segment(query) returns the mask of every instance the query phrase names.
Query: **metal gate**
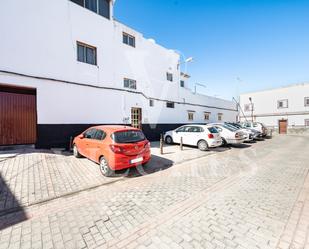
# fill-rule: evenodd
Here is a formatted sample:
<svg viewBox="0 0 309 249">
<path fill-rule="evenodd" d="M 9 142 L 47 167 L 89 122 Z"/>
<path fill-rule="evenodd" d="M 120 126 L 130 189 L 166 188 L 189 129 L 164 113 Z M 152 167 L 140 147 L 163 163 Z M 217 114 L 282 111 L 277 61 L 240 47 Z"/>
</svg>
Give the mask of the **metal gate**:
<svg viewBox="0 0 309 249">
<path fill-rule="evenodd" d="M 0 145 L 7 145 L 30 144 L 34 144 L 36 141 L 36 126 L 37 122 L 36 111 L 36 89 L 20 88 L 14 88 L 6 86 L 0 85 Z"/>
</svg>

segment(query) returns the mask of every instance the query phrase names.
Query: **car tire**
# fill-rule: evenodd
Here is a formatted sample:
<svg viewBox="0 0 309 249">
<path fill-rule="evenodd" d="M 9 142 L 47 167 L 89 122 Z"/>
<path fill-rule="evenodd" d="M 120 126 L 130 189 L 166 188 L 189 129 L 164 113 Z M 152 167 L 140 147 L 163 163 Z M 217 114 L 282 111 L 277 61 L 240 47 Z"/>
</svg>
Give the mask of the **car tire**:
<svg viewBox="0 0 309 249">
<path fill-rule="evenodd" d="M 208 146 L 207 142 L 204 140 L 200 140 L 197 145 L 199 149 L 199 150 L 203 151 L 207 151 L 209 149 Z"/>
<path fill-rule="evenodd" d="M 222 139 L 222 146 L 226 146 L 227 144 L 226 140 L 223 138 Z"/>
<path fill-rule="evenodd" d="M 166 136 L 165 141 L 166 144 L 173 144 L 173 140 L 171 136 Z"/>
<path fill-rule="evenodd" d="M 105 157 L 102 156 L 100 159 L 100 170 L 103 175 L 107 177 L 109 177 L 113 175 L 114 173 L 114 172 L 109 166 L 108 162 L 105 158 Z"/>
<path fill-rule="evenodd" d="M 79 152 L 77 147 L 74 143 L 73 148 L 73 155 L 77 158 L 81 158 L 82 156 Z"/>
</svg>

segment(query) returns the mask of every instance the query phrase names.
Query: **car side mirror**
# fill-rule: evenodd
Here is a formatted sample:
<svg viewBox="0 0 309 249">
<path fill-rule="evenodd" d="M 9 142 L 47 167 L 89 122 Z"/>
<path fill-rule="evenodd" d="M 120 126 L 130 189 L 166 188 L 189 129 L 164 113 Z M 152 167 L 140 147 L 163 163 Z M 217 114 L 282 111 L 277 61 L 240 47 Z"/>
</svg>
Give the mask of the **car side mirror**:
<svg viewBox="0 0 309 249">
<path fill-rule="evenodd" d="M 81 140 L 82 139 L 85 138 L 84 134 L 82 134 L 78 136 Z"/>
</svg>

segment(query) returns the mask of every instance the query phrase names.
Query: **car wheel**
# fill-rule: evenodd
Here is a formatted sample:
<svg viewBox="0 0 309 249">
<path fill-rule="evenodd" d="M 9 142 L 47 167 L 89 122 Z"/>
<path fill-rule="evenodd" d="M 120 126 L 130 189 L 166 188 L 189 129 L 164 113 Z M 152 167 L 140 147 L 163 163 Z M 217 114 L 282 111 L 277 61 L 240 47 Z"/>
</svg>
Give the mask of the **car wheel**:
<svg viewBox="0 0 309 249">
<path fill-rule="evenodd" d="M 198 148 L 202 151 L 207 151 L 208 149 L 208 145 L 206 141 L 204 140 L 200 140 L 198 143 Z"/>
<path fill-rule="evenodd" d="M 103 175 L 107 177 L 112 176 L 114 172 L 113 171 L 109 166 L 107 160 L 103 157 L 101 157 L 100 160 L 100 170 Z"/>
<path fill-rule="evenodd" d="M 173 142 L 173 140 L 171 136 L 167 136 L 165 139 L 166 144 L 172 144 Z"/>
<path fill-rule="evenodd" d="M 225 139 L 223 137 L 222 140 L 222 145 L 225 146 L 227 145 L 227 143 Z"/>
<path fill-rule="evenodd" d="M 74 143 L 73 150 L 73 155 L 77 158 L 81 158 L 82 156 L 79 152 L 77 147 Z"/>
</svg>

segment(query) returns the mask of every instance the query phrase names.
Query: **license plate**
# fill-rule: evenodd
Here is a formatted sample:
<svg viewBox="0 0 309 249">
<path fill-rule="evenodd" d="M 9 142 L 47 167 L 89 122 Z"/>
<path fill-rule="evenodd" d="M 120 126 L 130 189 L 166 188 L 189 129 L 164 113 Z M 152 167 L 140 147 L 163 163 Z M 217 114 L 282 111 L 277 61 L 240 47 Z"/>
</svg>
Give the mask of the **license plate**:
<svg viewBox="0 0 309 249">
<path fill-rule="evenodd" d="M 142 157 L 140 158 L 133 159 L 129 162 L 131 162 L 131 164 L 138 163 L 143 161 L 143 158 Z"/>
</svg>

